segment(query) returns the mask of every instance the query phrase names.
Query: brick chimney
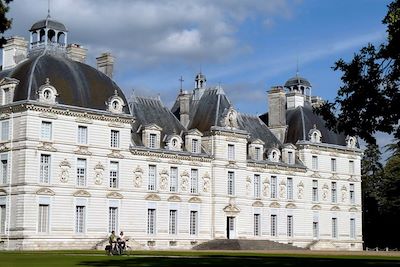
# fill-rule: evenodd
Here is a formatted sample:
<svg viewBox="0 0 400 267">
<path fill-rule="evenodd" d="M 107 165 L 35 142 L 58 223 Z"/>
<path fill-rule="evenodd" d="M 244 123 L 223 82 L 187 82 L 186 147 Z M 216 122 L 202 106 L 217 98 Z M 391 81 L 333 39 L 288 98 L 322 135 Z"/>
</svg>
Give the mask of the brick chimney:
<svg viewBox="0 0 400 267">
<path fill-rule="evenodd" d="M 272 133 L 282 142 L 284 142 L 287 127 L 286 122 L 286 97 L 285 92 L 282 86 L 273 86 L 268 92 L 268 104 L 269 108 L 268 115 L 268 126 Z"/>
<path fill-rule="evenodd" d="M 87 49 L 78 44 L 69 44 L 66 49 L 68 58 L 70 58 L 70 59 L 78 62 L 85 63 L 87 55 Z"/>
<path fill-rule="evenodd" d="M 26 40 L 22 37 L 15 36 L 13 37 L 8 38 L 6 44 L 4 44 L 3 49 L 2 68 L 3 70 L 10 69 L 16 66 L 16 65 L 27 57 L 27 52 L 28 44 Z"/>
<path fill-rule="evenodd" d="M 111 54 L 112 53 L 103 53 L 98 57 L 96 58 L 97 62 L 97 69 L 105 74 L 112 79 L 113 74 L 114 58 Z"/>
</svg>

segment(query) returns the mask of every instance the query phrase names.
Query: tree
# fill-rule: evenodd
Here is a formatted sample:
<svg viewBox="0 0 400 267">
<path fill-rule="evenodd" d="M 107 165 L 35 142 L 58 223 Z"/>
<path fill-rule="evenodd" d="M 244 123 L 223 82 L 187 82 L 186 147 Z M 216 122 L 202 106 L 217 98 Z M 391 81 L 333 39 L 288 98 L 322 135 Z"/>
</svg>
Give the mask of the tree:
<svg viewBox="0 0 400 267">
<path fill-rule="evenodd" d="M 333 102 L 327 102 L 315 109 L 316 113 L 321 115 L 327 122 L 328 128 L 353 136 L 358 136 L 363 139 L 368 143 L 376 143 L 374 135 L 377 132 L 382 132 L 390 134 L 394 134 L 394 138 L 400 139 L 400 107 L 399 109 L 400 97 L 399 86 L 400 80 L 400 0 L 395 0 L 389 5 L 387 14 L 383 20 L 383 24 L 387 25 L 387 41 L 378 47 L 370 44 L 360 50 L 350 62 L 346 62 L 342 59 L 338 60 L 333 67 L 334 70 L 344 72 L 341 78 L 342 84 L 337 95 Z"/>
<path fill-rule="evenodd" d="M 0 31 L 2 35 L 2 36 L 0 40 L 0 47 L 1 49 L 6 42 L 5 36 L 4 38 L 3 33 L 11 27 L 12 19 L 8 19 L 6 16 L 6 14 L 9 10 L 9 3 L 13 1 L 14 0 L 0 0 Z"/>
</svg>

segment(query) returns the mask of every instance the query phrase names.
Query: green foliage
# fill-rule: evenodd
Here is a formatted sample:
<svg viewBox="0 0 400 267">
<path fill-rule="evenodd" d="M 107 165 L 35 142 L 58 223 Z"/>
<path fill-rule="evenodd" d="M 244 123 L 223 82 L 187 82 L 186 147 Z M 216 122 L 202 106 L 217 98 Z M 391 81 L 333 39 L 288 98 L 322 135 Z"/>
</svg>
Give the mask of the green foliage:
<svg viewBox="0 0 400 267">
<path fill-rule="evenodd" d="M 341 78 L 342 84 L 334 101 L 326 103 L 315 110 L 319 114 L 327 121 L 327 125 L 330 129 L 350 135 L 354 136 L 358 136 L 367 142 L 372 144 L 376 143 L 374 134 L 378 132 L 393 134 L 396 138 L 400 138 L 400 127 L 399 123 L 400 117 L 399 105 L 400 101 L 400 93 L 399 89 L 400 77 L 400 0 L 396 0 L 388 6 L 388 13 L 382 22 L 387 26 L 387 42 L 377 47 L 371 44 L 368 45 L 355 54 L 352 60 L 349 63 L 341 59 L 336 62 L 333 69 L 343 73 Z"/>
<path fill-rule="evenodd" d="M 2 34 L 7 30 L 11 27 L 12 19 L 8 19 L 6 16 L 6 14 L 9 10 L 9 3 L 13 1 L 14 0 L 0 0 L 0 31 Z M 2 36 L 0 40 L 0 49 L 6 42 L 6 40 L 3 35 Z"/>
</svg>

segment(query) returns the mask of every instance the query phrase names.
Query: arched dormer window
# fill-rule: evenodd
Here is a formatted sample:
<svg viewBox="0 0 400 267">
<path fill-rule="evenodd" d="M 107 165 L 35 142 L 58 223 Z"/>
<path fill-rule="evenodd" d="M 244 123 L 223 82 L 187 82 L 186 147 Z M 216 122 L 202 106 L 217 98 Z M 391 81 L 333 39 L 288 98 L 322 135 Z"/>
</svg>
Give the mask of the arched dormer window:
<svg viewBox="0 0 400 267">
<path fill-rule="evenodd" d="M 348 148 L 355 148 L 357 144 L 357 141 L 356 137 L 352 136 L 347 136 L 346 139 L 346 143 Z"/>
<path fill-rule="evenodd" d="M 271 148 L 268 155 L 268 159 L 273 162 L 279 162 L 281 154 L 279 150 L 280 149 L 274 148 L 272 150 Z"/>
<path fill-rule="evenodd" d="M 183 142 L 181 137 L 178 135 L 175 134 L 170 136 L 167 139 L 167 147 L 169 150 L 180 151 L 182 150 L 182 146 Z"/>
<path fill-rule="evenodd" d="M 39 97 L 38 97 L 40 102 L 44 102 L 50 104 L 55 104 L 56 102 L 56 98 L 58 95 L 56 88 L 50 84 L 50 82 L 49 78 L 46 78 L 45 84 L 40 87 L 37 93 L 38 93 Z"/>
<path fill-rule="evenodd" d="M 118 95 L 118 91 L 116 89 L 114 92 L 114 95 L 109 98 L 106 104 L 107 104 L 107 110 L 113 113 L 114 113 L 118 114 L 123 112 L 123 109 L 125 105 L 123 99 Z"/>
<path fill-rule="evenodd" d="M 309 140 L 314 143 L 321 143 L 322 137 L 322 136 L 321 132 L 317 129 L 315 123 L 313 129 L 310 130 L 308 136 L 309 136 Z"/>
</svg>

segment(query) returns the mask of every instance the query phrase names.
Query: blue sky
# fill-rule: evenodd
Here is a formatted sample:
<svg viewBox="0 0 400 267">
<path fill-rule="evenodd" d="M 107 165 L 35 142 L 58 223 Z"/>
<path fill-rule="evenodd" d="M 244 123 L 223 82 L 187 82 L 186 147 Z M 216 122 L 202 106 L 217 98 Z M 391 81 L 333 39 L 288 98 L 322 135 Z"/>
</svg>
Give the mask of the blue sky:
<svg viewBox="0 0 400 267">
<path fill-rule="evenodd" d="M 138 95 L 155 96 L 159 94 L 166 105 L 171 107 L 180 88 L 179 77 L 184 76 L 184 89 L 192 90 L 196 73 L 201 69 L 207 77 L 207 86 L 215 86 L 220 83 L 236 108 L 242 112 L 253 114 L 261 114 L 267 111 L 266 92 L 271 86 L 284 84 L 287 79 L 295 75 L 298 60 L 300 75 L 308 79 L 313 85 L 313 94 L 329 100 L 334 98 L 340 85 L 340 73 L 334 72 L 331 68 L 336 60 L 342 58 L 349 60 L 356 51 L 369 42 L 377 44 L 385 41 L 385 28 L 381 22 L 386 13 L 389 1 L 381 0 L 199 0 L 59 0 L 51 0 L 51 18 L 64 22 L 69 31 L 69 43 L 79 43 L 88 49 L 88 64 L 95 66 L 95 57 L 106 51 L 116 56 L 114 78 L 129 98 L 133 88 Z M 18 35 L 28 38 L 28 30 L 35 21 L 45 18 L 47 14 L 47 0 L 15 0 L 11 5 L 10 15 L 13 19 L 13 27 L 5 36 Z"/>
</svg>

